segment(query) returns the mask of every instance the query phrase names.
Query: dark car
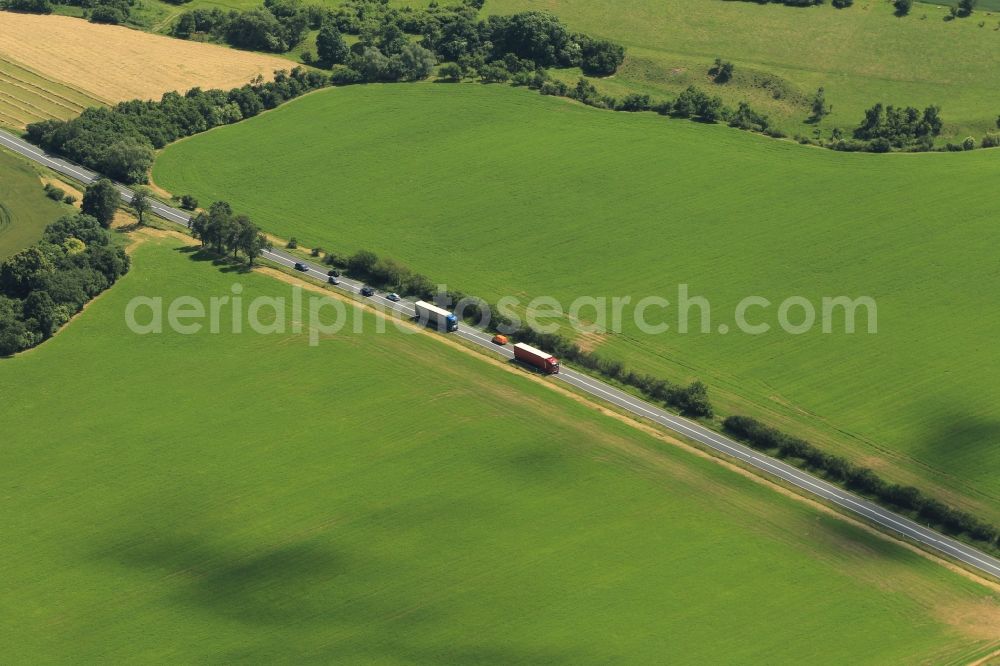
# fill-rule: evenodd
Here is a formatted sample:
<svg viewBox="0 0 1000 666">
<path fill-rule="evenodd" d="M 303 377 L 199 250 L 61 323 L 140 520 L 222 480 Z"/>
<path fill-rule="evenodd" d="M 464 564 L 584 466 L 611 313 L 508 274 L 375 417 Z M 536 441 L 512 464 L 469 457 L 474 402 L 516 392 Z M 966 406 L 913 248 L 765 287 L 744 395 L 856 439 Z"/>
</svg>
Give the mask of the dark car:
<svg viewBox="0 0 1000 666">
<path fill-rule="evenodd" d="M 367 297 L 373 296 L 375 294 L 375 290 L 371 287 L 367 286 L 361 287 L 361 295 Z"/>
<path fill-rule="evenodd" d="M 308 268 L 305 264 L 300 262 L 296 262 L 294 266 L 295 270 L 306 272 L 309 270 Z"/>
<path fill-rule="evenodd" d="M 336 285 L 340 284 L 340 280 L 337 277 L 333 276 L 329 276 L 328 279 L 328 283 L 332 285 Z"/>
<path fill-rule="evenodd" d="M 326 274 L 330 277 L 340 277 L 340 272 L 337 270 L 330 270 Z"/>
</svg>

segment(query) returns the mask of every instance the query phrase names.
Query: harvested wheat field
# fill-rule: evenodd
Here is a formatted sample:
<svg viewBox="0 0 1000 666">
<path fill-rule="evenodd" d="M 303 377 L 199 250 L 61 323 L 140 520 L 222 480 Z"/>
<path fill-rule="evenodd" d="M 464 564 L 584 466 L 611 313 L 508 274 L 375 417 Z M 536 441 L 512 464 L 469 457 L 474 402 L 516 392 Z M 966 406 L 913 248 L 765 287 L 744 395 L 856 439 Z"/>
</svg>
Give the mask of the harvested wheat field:
<svg viewBox="0 0 1000 666">
<path fill-rule="evenodd" d="M 86 92 L 95 98 L 111 102 L 140 98 L 145 99 L 158 98 L 165 92 L 199 86 L 205 88 L 229 88 L 241 85 L 259 74 L 269 76 L 276 70 L 290 67 L 288 61 L 276 57 L 154 35 L 118 26 L 92 24 L 77 18 L 0 12 L 0 60 L 13 60 L 41 76 Z"/>
</svg>

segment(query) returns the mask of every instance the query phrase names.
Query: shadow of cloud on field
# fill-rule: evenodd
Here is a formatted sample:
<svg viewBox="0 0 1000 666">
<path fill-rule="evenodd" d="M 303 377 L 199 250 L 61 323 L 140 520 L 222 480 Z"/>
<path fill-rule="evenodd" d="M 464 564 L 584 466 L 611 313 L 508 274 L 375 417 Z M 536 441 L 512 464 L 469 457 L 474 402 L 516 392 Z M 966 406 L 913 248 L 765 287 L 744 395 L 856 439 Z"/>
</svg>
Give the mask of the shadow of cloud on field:
<svg viewBox="0 0 1000 666">
<path fill-rule="evenodd" d="M 173 600 L 214 614 L 245 623 L 262 625 L 319 620 L 328 606 L 325 599 L 318 605 L 310 592 L 314 587 L 351 570 L 351 558 L 331 549 L 328 544 L 305 540 L 299 542 L 240 549 L 213 544 L 208 540 L 143 532 L 115 542 L 97 553 L 100 560 L 174 580 L 171 595 Z"/>
<path fill-rule="evenodd" d="M 146 581 L 138 583 L 140 592 L 126 596 L 134 601 L 134 610 L 177 607 L 185 616 L 194 611 L 221 620 L 219 641 L 201 639 L 178 650 L 178 654 L 196 652 L 198 660 L 251 662 L 340 661 L 363 663 L 388 660 L 422 664 L 455 663 L 513 663 L 518 662 L 579 663 L 585 655 L 571 653 L 562 646 L 547 647 L 544 637 L 515 637 L 508 643 L 480 636 L 475 622 L 456 637 L 453 629 L 466 627 L 467 621 L 448 599 L 453 594 L 464 594 L 463 588 L 435 590 L 427 597 L 392 582 L 393 561 L 380 562 L 377 552 L 358 552 L 332 546 L 330 530 L 272 545 L 236 546 L 226 543 L 228 530 L 193 529 L 189 523 L 183 533 L 144 526 L 106 540 L 94 557 L 103 566 L 139 572 Z M 232 629 L 233 621 L 244 629 Z M 234 639 L 242 646 L 233 650 Z"/>
<path fill-rule="evenodd" d="M 970 460 L 977 460 L 979 472 L 975 476 L 1000 476 L 1000 420 L 985 418 L 981 416 L 964 414 L 958 410 L 952 410 L 949 416 L 938 420 L 940 425 L 934 429 L 928 429 L 925 434 L 916 444 L 914 451 L 917 458 L 927 461 L 947 473 L 960 472 L 964 475 L 970 470 Z"/>
</svg>

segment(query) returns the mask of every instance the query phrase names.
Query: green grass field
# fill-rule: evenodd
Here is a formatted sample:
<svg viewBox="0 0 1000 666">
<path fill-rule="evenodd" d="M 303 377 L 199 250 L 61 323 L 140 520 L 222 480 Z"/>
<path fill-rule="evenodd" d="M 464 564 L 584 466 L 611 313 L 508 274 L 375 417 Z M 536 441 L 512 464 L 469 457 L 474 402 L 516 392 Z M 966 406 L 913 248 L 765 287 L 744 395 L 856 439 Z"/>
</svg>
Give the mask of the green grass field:
<svg viewBox="0 0 1000 666">
<path fill-rule="evenodd" d="M 86 93 L 65 84 L 42 77 L 26 67 L 0 55 L 0 125 L 16 129 L 20 129 L 30 123 L 47 119 L 68 119 L 78 115 L 89 106 L 101 105 L 103 103 Z"/>
<path fill-rule="evenodd" d="M 712 302 L 712 326 L 733 324 L 736 304 L 746 296 L 764 296 L 775 304 L 763 318 L 773 326 L 768 335 L 675 333 L 644 335 L 627 315 L 622 333 L 590 341 L 602 355 L 620 358 L 639 370 L 678 380 L 703 379 L 721 411 L 753 414 L 989 517 L 1000 521 L 1000 414 L 996 399 L 998 302 L 995 187 L 1000 171 L 1000 153 L 901 155 L 841 154 L 686 121 L 600 111 L 506 87 L 435 85 L 359 86 L 318 92 L 258 118 L 177 143 L 164 151 L 154 167 L 155 182 L 175 193 L 194 193 L 202 202 L 225 198 L 275 234 L 347 253 L 364 246 L 402 261 L 432 278 L 481 297 L 553 295 L 567 305 L 577 296 L 665 296 L 676 304 L 679 283 Z M 788 335 L 777 328 L 776 304 L 791 296 L 805 296 L 820 310 L 822 296 L 871 296 L 879 304 L 878 334 L 830 334 Z"/>
<path fill-rule="evenodd" d="M 40 238 L 46 225 L 54 221 L 61 215 L 70 211 L 69 207 L 52 201 L 45 196 L 38 174 L 24 160 L 4 150 L 0 150 L 0 261 L 31 245 Z"/>
<path fill-rule="evenodd" d="M 897 18 L 889 1 L 858 2 L 849 9 L 837 10 L 828 3 L 807 9 L 718 0 L 619 0 L 613 3 L 596 0 L 491 0 L 484 5 L 487 12 L 502 14 L 531 9 L 547 10 L 556 14 L 573 29 L 618 41 L 628 47 L 628 61 L 616 77 L 606 80 L 604 87 L 615 95 L 631 90 L 674 94 L 692 83 L 714 90 L 733 106 L 744 98 L 767 113 L 787 132 L 810 135 L 814 127 L 803 122 L 809 114 L 807 102 L 820 85 L 834 110 L 820 125 L 824 132 L 834 127 L 853 128 L 863 118 L 863 110 L 878 102 L 912 106 L 940 105 L 947 125 L 943 134 L 959 138 L 993 129 L 1000 110 L 995 92 L 1000 85 L 1000 74 L 995 54 L 1000 51 L 1000 14 L 980 11 L 968 19 L 945 21 L 947 2 L 936 5 L 917 4 L 909 17 Z M 720 87 L 711 83 L 706 73 L 718 56 L 736 64 L 735 80 Z M 781 90 L 782 99 L 774 99 L 773 90 Z"/>
<path fill-rule="evenodd" d="M 131 297 L 231 296 L 233 282 L 242 283 L 245 307 L 256 296 L 289 297 L 287 285 L 264 276 L 226 273 L 185 253 L 170 240 L 149 240 L 136 251 L 133 271 L 51 341 L 0 365 L 5 418 L 0 473 L 5 496 L 4 580 L 0 601 L 8 636 L 0 650 L 6 663 L 243 662 L 457 663 L 570 662 L 804 663 L 964 663 L 997 647 L 1000 597 L 922 557 L 824 514 L 711 462 L 666 444 L 528 379 L 434 340 L 434 335 L 372 334 L 372 315 L 363 316 L 368 334 L 342 333 L 309 348 L 303 336 L 217 333 L 136 336 L 125 328 L 123 313 Z"/>
</svg>

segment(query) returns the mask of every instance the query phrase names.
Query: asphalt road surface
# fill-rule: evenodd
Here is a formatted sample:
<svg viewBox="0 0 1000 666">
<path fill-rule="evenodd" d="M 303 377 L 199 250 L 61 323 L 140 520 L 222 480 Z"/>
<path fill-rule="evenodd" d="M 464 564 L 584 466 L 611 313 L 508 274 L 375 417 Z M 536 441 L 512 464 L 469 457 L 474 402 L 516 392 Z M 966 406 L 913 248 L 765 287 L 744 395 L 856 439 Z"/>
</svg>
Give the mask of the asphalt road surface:
<svg viewBox="0 0 1000 666">
<path fill-rule="evenodd" d="M 675 415 L 591 377 L 564 367 L 554 378 L 633 414 L 654 422 L 674 432 L 786 482 L 812 495 L 839 506 L 849 513 L 860 516 L 883 527 L 886 531 L 899 534 L 995 578 L 1000 578 L 1000 560 L 919 524 L 781 461 L 763 454 L 690 420 Z M 45 152 L 13 135 L 0 130 L 0 144 L 32 160 L 85 184 L 99 177 L 93 172 Z M 492 335 L 466 325 L 460 325 L 455 335 L 507 359 L 513 359 L 513 349 L 492 344 Z M 302 262 L 308 269 L 303 275 L 326 283 L 326 270 L 320 265 L 303 260 L 278 249 L 263 252 L 263 257 L 290 267 Z M 370 300 L 385 310 L 411 317 L 415 316 L 414 303 L 404 300 L 394 302 L 377 293 Z M 152 211 L 166 220 L 186 227 L 191 217 L 187 212 L 154 201 Z M 343 277 L 336 289 L 359 295 L 362 283 Z M 128 188 L 118 186 L 123 198 L 128 202 L 133 194 Z"/>
</svg>

